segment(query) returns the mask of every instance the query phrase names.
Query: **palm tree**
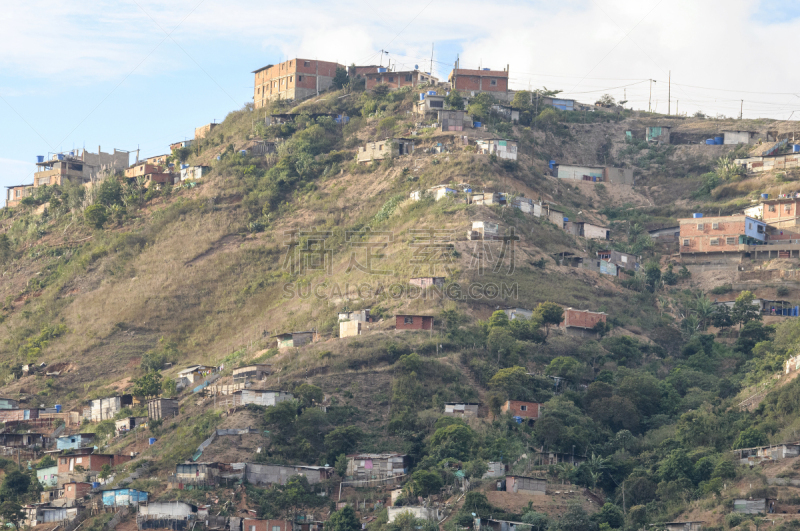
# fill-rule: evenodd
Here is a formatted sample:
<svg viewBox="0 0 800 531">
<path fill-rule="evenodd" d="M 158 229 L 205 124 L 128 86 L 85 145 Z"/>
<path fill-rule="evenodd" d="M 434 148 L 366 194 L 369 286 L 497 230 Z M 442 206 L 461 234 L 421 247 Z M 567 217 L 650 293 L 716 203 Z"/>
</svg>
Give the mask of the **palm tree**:
<svg viewBox="0 0 800 531">
<path fill-rule="evenodd" d="M 714 303 L 709 298 L 702 293 L 695 301 L 694 306 L 694 310 L 699 320 L 701 329 L 705 331 L 708 322 L 715 311 Z"/>
</svg>

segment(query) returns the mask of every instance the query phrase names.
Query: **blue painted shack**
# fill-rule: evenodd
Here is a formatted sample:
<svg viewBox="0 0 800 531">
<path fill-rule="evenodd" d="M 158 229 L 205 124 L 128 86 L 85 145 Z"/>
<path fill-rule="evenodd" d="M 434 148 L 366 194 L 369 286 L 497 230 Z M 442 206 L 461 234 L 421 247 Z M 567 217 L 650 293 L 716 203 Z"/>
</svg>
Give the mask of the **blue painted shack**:
<svg viewBox="0 0 800 531">
<path fill-rule="evenodd" d="M 56 440 L 56 448 L 59 450 L 74 450 L 94 445 L 95 434 L 91 433 L 80 433 L 71 435 L 59 437 Z"/>
<path fill-rule="evenodd" d="M 38 480 L 45 488 L 56 487 L 58 483 L 58 468 L 56 464 L 52 466 L 36 470 Z"/>
<path fill-rule="evenodd" d="M 140 502 L 148 502 L 148 493 L 134 489 L 120 488 L 107 490 L 102 492 L 102 501 L 104 507 L 114 507 L 134 505 L 138 504 Z"/>
</svg>

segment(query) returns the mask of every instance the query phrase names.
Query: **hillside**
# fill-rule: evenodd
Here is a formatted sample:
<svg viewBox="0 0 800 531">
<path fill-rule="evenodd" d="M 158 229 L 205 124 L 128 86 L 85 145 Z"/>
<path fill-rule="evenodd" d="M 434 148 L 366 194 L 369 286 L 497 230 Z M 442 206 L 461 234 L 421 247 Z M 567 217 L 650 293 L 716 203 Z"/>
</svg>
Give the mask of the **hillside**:
<svg viewBox="0 0 800 531">
<path fill-rule="evenodd" d="M 769 486 L 772 462 L 761 472 L 737 466 L 731 449 L 797 441 L 798 380 L 774 381 L 796 349 L 800 326 L 792 317 L 746 315 L 733 324 L 715 320 L 714 300 L 735 301 L 740 295 L 800 302 L 800 289 L 793 277 L 745 278 L 742 270 L 797 270 L 799 258 L 722 265 L 684 261 L 676 242 L 651 241 L 646 230 L 673 226 L 693 213 L 738 214 L 762 195 L 792 192 L 800 173 L 792 169 L 758 174 L 726 173 L 720 161 L 745 156 L 752 146 L 697 143 L 724 130 L 748 130 L 773 139 L 794 134 L 792 123 L 763 120 L 730 121 L 648 114 L 615 107 L 572 112 L 524 108 L 519 124 L 508 121 L 476 97 L 467 110 L 486 127 L 437 132 L 432 120 L 412 113 L 420 90 L 362 92 L 346 88 L 293 106 L 235 110 L 204 138 L 173 154 L 174 163 L 211 166 L 200 181 L 145 190 L 118 176 L 89 190 L 71 185 L 42 189 L 21 207 L 0 210 L 0 298 L 0 396 L 19 400 L 26 407 L 53 407 L 82 412 L 88 401 L 132 391 L 153 368 L 168 382 L 191 364 L 221 367 L 221 383 L 233 383 L 232 369 L 251 363 L 270 363 L 273 371 L 258 387 L 292 392 L 299 402 L 232 408 L 221 398 L 163 388 L 180 399 L 181 415 L 130 435 L 105 439 L 100 447 L 137 458 L 115 470 L 114 485 L 146 460 L 149 475 L 133 482 L 159 499 L 210 503 L 216 515 L 239 516 L 248 508 L 265 518 L 288 517 L 282 490 L 222 485 L 210 491 L 167 489 L 167 478 L 217 429 L 255 428 L 260 433 L 219 436 L 202 454 L 205 461 L 337 466 L 335 477 L 320 487 L 332 501 L 371 502 L 357 511 L 373 531 L 391 528 L 381 507 L 390 489 L 341 486 L 343 453 L 401 452 L 412 460 L 403 495 L 407 505 L 437 502 L 448 516 L 443 529 L 472 526 L 472 514 L 556 529 L 638 529 L 665 521 L 705 520 L 707 529 L 730 527 L 734 498 L 768 497 L 788 514 L 800 510 L 797 486 Z M 514 198 L 531 199 L 568 217 L 610 229 L 610 242 L 587 239 L 510 204 Z M 481 479 L 487 461 L 507 464 L 509 473 L 547 479 L 548 491 L 543 498 L 497 490 L 493 479 Z M 635 185 L 557 179 L 550 162 L 633 169 Z M 357 148 L 387 138 L 413 138 L 414 154 L 356 164 Z M 562 307 L 606 313 L 608 324 L 574 333 L 560 325 Z M 638 257 L 639 269 L 615 276 L 600 273 L 596 251 L 609 249 Z M 357 337 L 339 338 L 339 312 L 368 309 L 373 318 Z M 536 423 L 519 422 L 499 409 L 508 399 L 543 404 Z M 514 161 L 480 153 L 475 143 L 496 138 L 517 141 L 518 158 Z M 473 240 L 467 235 L 474 221 L 496 223 L 513 242 Z M 298 348 L 278 349 L 275 335 L 314 329 L 318 340 Z M 442 415 L 445 403 L 481 403 L 481 418 L 463 420 Z M 433 316 L 433 330 L 397 330 L 395 315 Z M 463 182 L 474 192 L 506 193 L 507 206 L 467 203 Z M 671 127 L 672 145 L 645 142 L 646 127 Z M 410 277 L 444 276 L 443 290 L 412 289 Z M 458 191 L 438 201 L 429 195 L 415 201 L 409 194 L 445 184 Z M 507 320 L 501 308 L 537 309 L 531 320 Z M 275 142 L 275 151 L 266 155 L 241 154 L 261 141 Z M 324 521 L 335 508 L 326 501 L 305 508 Z M 297 113 L 289 123 L 265 126 L 267 114 Z M 68 429 L 113 434 L 106 421 Z M 461 496 L 462 477 L 472 481 L 468 495 Z M 776 529 L 797 529 L 787 516 Z M 346 115 L 346 123 L 312 113 Z M 33 375 L 21 370 L 28 365 L 41 366 Z M 139 405 L 120 416 L 143 414 Z M 760 393 L 746 408 L 739 404 Z"/>
</svg>

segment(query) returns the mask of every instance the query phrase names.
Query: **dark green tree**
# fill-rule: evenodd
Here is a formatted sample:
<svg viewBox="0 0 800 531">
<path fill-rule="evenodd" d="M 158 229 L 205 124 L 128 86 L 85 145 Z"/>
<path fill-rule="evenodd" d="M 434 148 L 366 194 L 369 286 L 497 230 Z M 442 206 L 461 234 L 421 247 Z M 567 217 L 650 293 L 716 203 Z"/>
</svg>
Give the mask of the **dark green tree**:
<svg viewBox="0 0 800 531">
<path fill-rule="evenodd" d="M 334 77 L 332 81 L 332 84 L 335 89 L 340 89 L 349 82 L 349 77 L 346 69 L 341 67 L 337 67 Z"/>
<path fill-rule="evenodd" d="M 464 110 L 464 101 L 462 95 L 456 90 L 451 90 L 445 99 L 445 102 L 450 109 L 459 110 Z"/>
<path fill-rule="evenodd" d="M 95 204 L 88 207 L 84 212 L 84 217 L 86 222 L 89 226 L 100 230 L 108 219 L 108 213 L 105 206 L 101 204 Z"/>
<path fill-rule="evenodd" d="M 358 531 L 362 528 L 360 522 L 354 510 L 351 506 L 347 505 L 345 507 L 331 514 L 328 520 L 325 524 L 325 528 L 330 531 Z"/>
<path fill-rule="evenodd" d="M 12 524 L 16 530 L 18 530 L 21 522 L 25 519 L 25 514 L 20 504 L 14 501 L 4 501 L 0 506 L 0 517 L 4 521 Z"/>
<path fill-rule="evenodd" d="M 162 375 L 156 371 L 152 371 L 133 381 L 134 385 L 132 392 L 133 395 L 139 397 L 156 397 L 160 395 L 162 387 Z"/>
<path fill-rule="evenodd" d="M 417 470 L 411 476 L 411 485 L 414 495 L 426 497 L 434 494 L 438 494 L 443 486 L 443 482 L 440 474 L 434 471 L 422 470 Z"/>
</svg>

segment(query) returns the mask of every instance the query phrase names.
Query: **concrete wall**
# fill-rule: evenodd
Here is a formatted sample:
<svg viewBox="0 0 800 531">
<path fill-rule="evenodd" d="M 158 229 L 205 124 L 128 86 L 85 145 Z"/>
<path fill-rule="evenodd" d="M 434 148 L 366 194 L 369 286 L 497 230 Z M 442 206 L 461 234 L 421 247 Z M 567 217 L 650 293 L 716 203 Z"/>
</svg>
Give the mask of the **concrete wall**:
<svg viewBox="0 0 800 531">
<path fill-rule="evenodd" d="M 634 184 L 634 170 L 631 168 L 620 168 L 606 167 L 606 181 L 610 183 L 632 185 Z"/>
<path fill-rule="evenodd" d="M 337 69 L 345 66 L 332 62 L 296 58 L 256 71 L 254 79 L 254 108 L 264 107 L 271 100 L 301 100 L 316 95 L 318 91 L 327 90 L 331 85 Z"/>
<path fill-rule="evenodd" d="M 149 502 L 148 504 L 139 506 L 139 513 L 143 515 L 159 515 L 175 517 L 186 519 L 193 514 L 192 506 L 183 502 Z"/>
<path fill-rule="evenodd" d="M 340 338 L 355 336 L 361 335 L 361 321 L 343 321 L 339 323 L 340 327 Z"/>
<path fill-rule="evenodd" d="M 467 416 L 478 417 L 479 404 L 445 404 L 444 415 L 451 416 Z"/>
<path fill-rule="evenodd" d="M 590 239 L 596 239 L 607 240 L 609 237 L 609 229 L 588 223 L 583 223 L 583 237 Z"/>
<path fill-rule="evenodd" d="M 724 139 L 723 143 L 727 145 L 734 144 L 750 144 L 755 137 L 755 135 L 749 132 L 745 131 L 725 131 L 723 133 Z"/>
<path fill-rule="evenodd" d="M 328 473 L 323 469 L 315 469 L 291 466 L 292 465 L 263 465 L 246 463 L 245 474 L 248 482 L 256 485 L 275 484 L 284 485 L 292 476 L 301 475 L 305 476 L 310 484 L 316 484 L 323 480 Z"/>
<path fill-rule="evenodd" d="M 506 481 L 506 492 L 519 492 L 536 495 L 544 495 L 546 492 L 546 487 L 547 483 L 546 479 L 515 476 L 507 476 Z"/>
<path fill-rule="evenodd" d="M 438 521 L 438 510 L 435 508 L 430 508 L 415 506 L 402 506 L 400 507 L 387 507 L 388 515 L 388 522 L 393 522 L 396 518 L 402 514 L 407 513 L 411 514 L 414 518 Z"/>
<path fill-rule="evenodd" d="M 281 391 L 261 391 L 249 389 L 245 389 L 241 391 L 241 404 L 253 404 L 263 406 L 274 406 L 281 402 L 294 399 L 293 394 Z"/>
<path fill-rule="evenodd" d="M 220 124 L 212 123 L 196 128 L 195 131 L 195 140 L 203 138 L 214 128 Z"/>
<path fill-rule="evenodd" d="M 568 165 L 558 164 L 556 177 L 560 179 L 585 180 L 602 182 L 604 175 L 604 168 L 600 167 L 593 167 L 573 165 Z M 584 177 L 590 177 L 587 179 Z"/>
</svg>

